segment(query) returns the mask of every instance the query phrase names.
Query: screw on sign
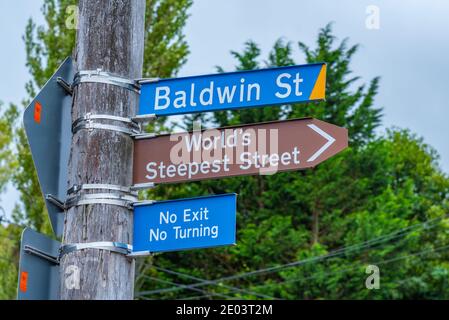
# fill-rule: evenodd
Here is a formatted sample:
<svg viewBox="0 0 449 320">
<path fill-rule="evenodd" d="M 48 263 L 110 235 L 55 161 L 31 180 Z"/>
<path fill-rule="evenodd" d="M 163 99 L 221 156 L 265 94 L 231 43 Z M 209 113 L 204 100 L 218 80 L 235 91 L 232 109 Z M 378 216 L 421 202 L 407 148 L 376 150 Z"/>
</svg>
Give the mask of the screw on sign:
<svg viewBox="0 0 449 320">
<path fill-rule="evenodd" d="M 134 165 L 134 185 L 144 185 L 150 183 L 160 184 L 258 174 L 268 175 L 279 172 L 312 168 L 348 147 L 348 133 L 346 129 L 315 119 L 307 118 L 264 123 L 253 125 L 245 125 L 195 132 L 175 134 L 137 140 L 135 144 Z"/>
</svg>

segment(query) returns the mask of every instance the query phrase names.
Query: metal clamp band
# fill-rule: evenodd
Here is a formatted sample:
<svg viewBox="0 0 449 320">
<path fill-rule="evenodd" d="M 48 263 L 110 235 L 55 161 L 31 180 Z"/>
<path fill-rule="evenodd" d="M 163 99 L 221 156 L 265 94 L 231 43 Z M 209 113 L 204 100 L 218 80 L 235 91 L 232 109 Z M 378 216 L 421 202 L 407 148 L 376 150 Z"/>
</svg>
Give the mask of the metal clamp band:
<svg viewBox="0 0 449 320">
<path fill-rule="evenodd" d="M 81 130 L 88 130 L 90 131 L 95 129 L 106 130 L 124 133 L 133 136 L 141 134 L 141 128 L 139 124 L 131 119 L 127 118 L 109 115 L 93 115 L 89 113 L 74 121 L 72 125 L 72 133 L 75 134 Z M 119 122 L 123 123 L 129 127 L 118 126 L 114 125 L 97 123 L 92 120 L 107 120 Z"/>
<path fill-rule="evenodd" d="M 95 129 L 101 130 L 105 130 L 123 133 L 128 135 L 133 136 L 138 134 L 138 132 L 134 130 L 121 127 L 112 125 L 107 125 L 95 123 L 87 123 L 85 124 L 81 124 L 73 128 L 73 134 L 75 134 L 81 130 L 86 130 L 91 131 Z"/>
<path fill-rule="evenodd" d="M 51 194 L 46 194 L 45 199 L 53 204 L 63 211 L 66 211 L 71 208 L 76 207 L 89 205 L 100 204 L 107 204 L 127 208 L 125 209 L 132 210 L 134 205 L 137 201 L 137 197 L 131 197 L 121 196 L 112 194 L 89 194 L 82 196 L 77 196 L 69 198 L 66 202 L 63 202 Z"/>
<path fill-rule="evenodd" d="M 84 200 L 82 199 L 72 204 L 70 204 L 70 207 L 75 207 L 79 206 L 92 205 L 101 204 L 112 205 L 127 208 L 125 209 L 131 210 L 133 207 L 133 203 L 131 202 L 121 200 L 107 199 L 86 199 Z"/>
<path fill-rule="evenodd" d="M 68 244 L 61 246 L 60 251 L 59 260 L 65 255 L 78 251 L 88 249 L 95 249 L 104 250 L 108 251 L 122 254 L 127 255 L 131 254 L 133 249 L 132 245 L 116 242 L 94 242 L 90 243 L 84 243 Z"/>
<path fill-rule="evenodd" d="M 140 88 L 140 84 L 136 81 L 118 76 L 110 73 L 101 71 L 101 69 L 94 70 L 79 71 L 75 76 L 72 84 L 72 88 L 82 83 L 99 83 L 112 85 L 121 87 L 139 94 L 141 93 Z"/>
<path fill-rule="evenodd" d="M 73 207 L 88 205 L 102 204 L 113 205 L 124 207 L 131 210 L 133 208 L 133 204 L 138 201 L 137 197 L 133 196 L 125 195 L 119 195 L 113 194 L 101 193 L 99 194 L 87 194 L 80 196 L 75 196 L 68 199 L 67 200 L 64 206 L 66 211 L 67 210 Z"/>
<path fill-rule="evenodd" d="M 68 199 L 67 202 L 74 201 L 71 199 L 81 199 L 85 200 L 96 199 L 108 199 L 125 200 L 130 202 L 134 202 L 138 201 L 136 196 L 127 195 L 123 195 L 107 193 L 97 193 L 95 194 L 86 194 L 78 196 L 75 196 Z"/>
<path fill-rule="evenodd" d="M 70 188 L 67 193 L 69 195 L 76 194 L 82 191 L 87 190 L 106 190 L 117 191 L 137 196 L 137 193 L 130 188 L 132 187 L 126 187 L 117 185 L 107 184 L 83 184 L 81 185 L 75 185 Z"/>
<path fill-rule="evenodd" d="M 100 114 L 94 114 L 88 113 L 82 117 L 79 118 L 73 122 L 72 126 L 75 126 L 82 122 L 94 120 L 107 120 L 120 122 L 131 125 L 131 126 L 137 128 L 135 129 L 140 129 L 140 128 L 139 124 L 132 119 L 117 116 Z"/>
</svg>

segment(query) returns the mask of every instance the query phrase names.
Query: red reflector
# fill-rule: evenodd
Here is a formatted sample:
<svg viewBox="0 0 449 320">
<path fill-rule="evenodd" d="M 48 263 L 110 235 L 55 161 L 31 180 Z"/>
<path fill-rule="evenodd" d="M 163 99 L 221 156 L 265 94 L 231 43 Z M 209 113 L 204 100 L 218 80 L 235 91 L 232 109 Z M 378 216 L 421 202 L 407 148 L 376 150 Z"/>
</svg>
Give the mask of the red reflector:
<svg viewBox="0 0 449 320">
<path fill-rule="evenodd" d="M 28 276 L 28 272 L 21 272 L 20 281 L 20 289 L 22 292 L 26 292 L 27 290 L 27 284 Z"/>
<path fill-rule="evenodd" d="M 38 102 L 35 103 L 34 116 L 34 120 L 36 123 L 40 123 L 41 121 L 42 105 Z"/>
</svg>

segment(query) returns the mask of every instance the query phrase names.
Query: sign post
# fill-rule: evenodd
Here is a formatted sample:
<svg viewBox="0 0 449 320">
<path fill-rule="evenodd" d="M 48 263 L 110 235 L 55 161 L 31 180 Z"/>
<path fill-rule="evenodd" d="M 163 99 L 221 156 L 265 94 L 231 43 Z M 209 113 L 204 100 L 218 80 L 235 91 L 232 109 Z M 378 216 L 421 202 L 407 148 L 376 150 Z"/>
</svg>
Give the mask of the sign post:
<svg viewBox="0 0 449 320">
<path fill-rule="evenodd" d="M 326 74 L 326 64 L 322 63 L 264 69 L 259 70 L 234 72 L 172 79 L 152 80 L 141 82 L 142 90 L 138 116 L 148 115 L 165 116 L 223 110 L 231 110 L 272 105 L 280 105 L 323 100 L 325 96 Z"/>
<path fill-rule="evenodd" d="M 134 262 L 126 256 L 128 250 L 117 252 L 115 244 L 128 248 L 133 237 L 132 230 L 133 213 L 130 207 L 111 198 L 123 197 L 121 190 L 129 188 L 132 184 L 132 155 L 133 141 L 129 129 L 134 126 L 131 120 L 137 113 L 139 95 L 132 79 L 142 78 L 145 31 L 145 0 L 103 1 L 78 0 L 79 21 L 74 52 L 77 75 L 72 84 L 74 97 L 71 112 L 73 124 L 83 124 L 74 128 L 74 135 L 67 143 L 70 150 L 69 172 L 65 185 L 65 192 L 77 186 L 93 186 L 98 189 L 81 190 L 76 196 L 83 199 L 68 207 L 65 214 L 63 241 L 63 248 L 77 248 L 80 243 L 89 248 L 66 252 L 61 258 L 61 270 L 68 270 L 75 267 L 79 272 L 79 288 L 75 289 L 63 284 L 61 288 L 61 300 L 129 300 L 133 298 L 135 266 Z M 72 276 L 61 271 L 61 282 L 66 283 Z M 111 243 L 109 247 L 97 246 L 103 241 Z"/>
<path fill-rule="evenodd" d="M 175 134 L 137 140 L 135 141 L 134 166 L 134 185 L 173 183 L 258 174 L 267 175 L 279 172 L 312 168 L 348 147 L 348 133 L 346 129 L 315 119 L 307 118 L 272 122 L 250 125 L 244 125 L 196 132 Z"/>
<path fill-rule="evenodd" d="M 227 194 L 179 200 L 137 204 L 134 211 L 134 231 L 133 256 L 147 255 L 151 253 L 213 247 L 231 245 L 236 244 L 236 194 Z"/>
</svg>

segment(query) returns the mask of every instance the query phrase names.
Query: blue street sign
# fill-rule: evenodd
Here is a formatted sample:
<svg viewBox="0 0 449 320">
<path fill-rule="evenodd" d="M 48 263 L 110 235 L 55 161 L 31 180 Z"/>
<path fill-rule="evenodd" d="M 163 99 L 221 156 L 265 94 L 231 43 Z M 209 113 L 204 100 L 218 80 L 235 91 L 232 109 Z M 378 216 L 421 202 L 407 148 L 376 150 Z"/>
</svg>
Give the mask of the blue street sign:
<svg viewBox="0 0 449 320">
<path fill-rule="evenodd" d="M 164 116 L 211 111 L 257 107 L 271 105 L 280 105 L 303 102 L 307 102 L 325 99 L 326 73 L 326 64 L 322 63 L 246 71 L 207 75 L 142 82 L 141 95 L 139 110 L 139 115 L 149 115 Z"/>
<path fill-rule="evenodd" d="M 151 253 L 213 247 L 231 245 L 235 245 L 236 231 L 236 193 L 170 201 L 164 201 L 147 204 L 136 204 L 134 210 L 134 230 L 133 255 L 147 255 Z"/>
</svg>

